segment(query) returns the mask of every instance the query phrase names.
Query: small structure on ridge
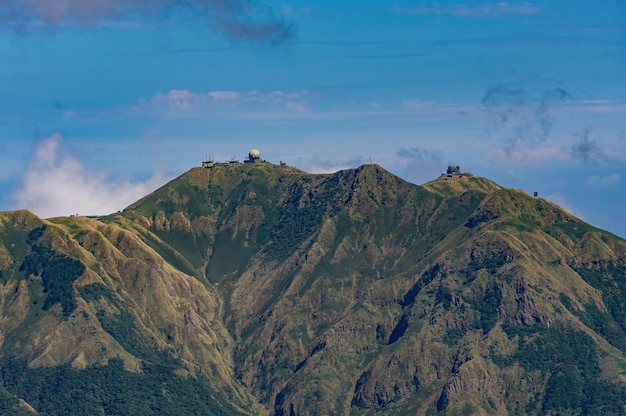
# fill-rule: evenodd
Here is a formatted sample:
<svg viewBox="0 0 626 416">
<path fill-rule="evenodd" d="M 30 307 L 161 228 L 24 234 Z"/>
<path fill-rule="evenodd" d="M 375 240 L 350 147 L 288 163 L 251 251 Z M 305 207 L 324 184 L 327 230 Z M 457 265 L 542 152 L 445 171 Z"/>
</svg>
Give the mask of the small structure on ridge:
<svg viewBox="0 0 626 416">
<path fill-rule="evenodd" d="M 244 163 L 255 163 L 262 162 L 261 157 L 260 151 L 256 149 L 250 149 L 248 158 L 244 160 Z"/>
<path fill-rule="evenodd" d="M 207 168 L 212 168 L 215 164 L 212 157 L 207 157 L 202 163 L 202 167 Z"/>
<path fill-rule="evenodd" d="M 460 168 L 457 164 L 457 166 L 450 164 L 452 165 L 449 165 L 446 172 L 448 176 L 451 176 L 455 174 L 460 174 Z"/>
<path fill-rule="evenodd" d="M 458 179 L 466 178 L 468 175 L 467 173 L 463 173 L 460 171 L 460 167 L 457 165 L 450 164 L 447 169 L 446 173 L 444 175 L 449 178 Z"/>
</svg>

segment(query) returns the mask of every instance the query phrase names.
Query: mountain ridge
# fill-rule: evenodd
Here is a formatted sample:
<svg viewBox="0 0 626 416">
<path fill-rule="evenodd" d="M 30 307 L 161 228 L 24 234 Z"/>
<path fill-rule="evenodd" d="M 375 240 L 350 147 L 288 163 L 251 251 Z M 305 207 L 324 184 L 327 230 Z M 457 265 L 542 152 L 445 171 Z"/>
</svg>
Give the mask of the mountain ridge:
<svg viewBox="0 0 626 416">
<path fill-rule="evenodd" d="M 22 389 L 25 384 L 36 385 L 44 372 L 81 371 L 106 379 L 102 370 L 166 387 L 154 398 L 139 390 L 137 396 L 174 414 L 207 406 L 226 414 L 374 414 L 385 409 L 412 414 L 458 413 L 493 414 L 513 413 L 544 414 L 560 411 L 589 413 L 599 402 L 609 413 L 626 405 L 619 397 L 625 391 L 626 358 L 626 241 L 588 225 L 552 203 L 479 177 L 450 178 L 443 176 L 418 187 L 373 164 L 331 174 L 308 174 L 291 167 L 260 163 L 194 168 L 120 212 L 99 218 L 63 217 L 42 220 L 24 211 L 0 214 L 0 281 L 2 285 L 0 357 L 22 372 L 3 374 L 6 392 L 40 410 L 50 408 L 53 398 L 32 397 Z M 97 394 L 83 405 L 95 412 L 114 413 L 105 404 L 112 396 Z M 190 389 L 176 390 L 172 382 L 197 379 L 209 402 Z M 75 265 L 77 276 L 50 279 L 56 264 Z M 562 393 L 565 384 L 577 392 L 573 398 Z M 192 407 L 181 409 L 181 397 Z"/>
</svg>

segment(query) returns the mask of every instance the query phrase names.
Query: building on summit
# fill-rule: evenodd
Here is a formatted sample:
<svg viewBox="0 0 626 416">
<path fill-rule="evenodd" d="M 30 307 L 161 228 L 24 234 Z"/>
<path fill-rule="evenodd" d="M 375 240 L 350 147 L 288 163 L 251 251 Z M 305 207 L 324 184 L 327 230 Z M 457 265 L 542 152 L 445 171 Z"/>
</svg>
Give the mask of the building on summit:
<svg viewBox="0 0 626 416">
<path fill-rule="evenodd" d="M 448 166 L 447 171 L 447 175 L 450 176 L 454 175 L 455 174 L 460 174 L 460 168 L 457 164 L 457 166 L 451 164 L 451 165 Z"/>
<path fill-rule="evenodd" d="M 459 179 L 460 178 L 465 178 L 468 176 L 465 174 L 461 173 L 460 168 L 457 164 L 456 166 L 452 164 L 448 166 L 448 167 L 445 175 L 449 178 Z"/>
<path fill-rule="evenodd" d="M 263 160 L 261 160 L 261 155 L 259 150 L 255 149 L 251 149 L 249 152 L 249 155 L 247 159 L 244 159 L 244 163 L 256 163 L 263 162 Z"/>
<path fill-rule="evenodd" d="M 205 159 L 202 163 L 202 167 L 207 168 L 212 168 L 215 166 L 237 164 L 241 162 L 233 157 L 233 158 L 226 162 L 215 162 L 212 157 L 210 157 Z M 258 163 L 262 163 L 267 162 L 261 158 L 261 154 L 259 150 L 255 149 L 251 149 L 249 152 L 248 157 L 244 159 L 243 163 L 247 164 Z M 281 162 L 281 167 L 286 165 Z"/>
<path fill-rule="evenodd" d="M 202 162 L 202 167 L 207 168 L 212 168 L 215 164 L 212 158 L 208 158 Z"/>
</svg>

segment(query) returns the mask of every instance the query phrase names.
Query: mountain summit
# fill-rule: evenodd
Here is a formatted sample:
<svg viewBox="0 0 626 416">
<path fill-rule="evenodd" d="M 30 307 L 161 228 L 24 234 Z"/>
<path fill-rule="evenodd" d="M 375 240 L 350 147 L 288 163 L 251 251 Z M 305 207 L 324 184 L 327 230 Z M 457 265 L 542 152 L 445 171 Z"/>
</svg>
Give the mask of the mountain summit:
<svg viewBox="0 0 626 416">
<path fill-rule="evenodd" d="M 322 414 L 534 414 L 620 414 L 626 412 L 626 241 L 589 225 L 550 202 L 476 176 L 442 177 L 421 186 L 406 182 L 374 164 L 330 174 L 310 174 L 288 166 L 254 163 L 212 165 L 193 169 L 118 213 L 105 217 L 40 219 L 25 210 L 0 214 L 0 345 L 2 406 L 15 414 L 256 414 L 291 415 Z"/>
</svg>

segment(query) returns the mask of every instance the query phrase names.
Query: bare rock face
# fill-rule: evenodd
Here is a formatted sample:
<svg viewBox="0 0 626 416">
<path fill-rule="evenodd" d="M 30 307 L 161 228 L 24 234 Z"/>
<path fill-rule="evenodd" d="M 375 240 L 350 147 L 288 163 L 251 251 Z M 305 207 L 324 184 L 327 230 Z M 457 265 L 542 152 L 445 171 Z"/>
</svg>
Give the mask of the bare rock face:
<svg viewBox="0 0 626 416">
<path fill-rule="evenodd" d="M 28 408 L 51 414 L 138 414 L 145 408 L 168 414 L 412 414 L 589 414 L 600 408 L 611 414 L 621 414 L 626 405 L 623 375 L 626 365 L 626 242 L 573 217 L 552 203 L 471 175 L 455 178 L 443 177 L 422 186 L 411 185 L 374 164 L 326 175 L 311 175 L 286 166 L 257 163 L 193 169 L 119 213 L 107 217 L 39 219 L 26 211 L 0 214 L 0 394 L 16 413 Z"/>
</svg>

